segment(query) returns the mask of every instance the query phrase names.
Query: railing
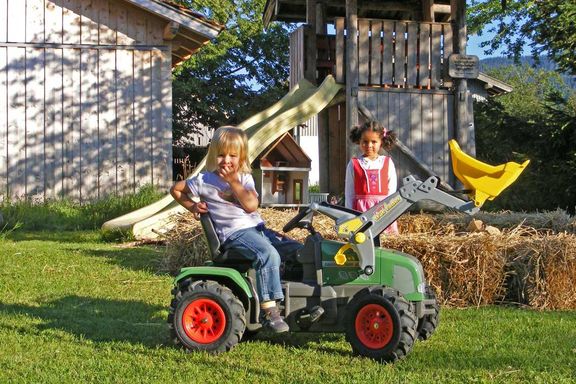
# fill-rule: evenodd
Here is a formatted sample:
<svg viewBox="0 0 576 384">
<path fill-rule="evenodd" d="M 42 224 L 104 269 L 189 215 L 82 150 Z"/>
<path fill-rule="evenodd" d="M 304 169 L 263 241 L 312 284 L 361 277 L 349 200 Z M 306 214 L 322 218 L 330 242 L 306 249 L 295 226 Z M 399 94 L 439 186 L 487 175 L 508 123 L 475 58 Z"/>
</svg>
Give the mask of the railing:
<svg viewBox="0 0 576 384">
<path fill-rule="evenodd" d="M 452 24 L 440 23 L 426 23 L 389 20 L 358 19 L 358 62 L 359 84 L 399 87 L 434 88 L 446 87 L 448 82 L 447 58 L 452 52 Z M 336 80 L 345 82 L 345 36 L 347 32 L 344 18 L 337 18 L 335 22 L 336 34 Z"/>
<path fill-rule="evenodd" d="M 365 19 L 358 19 L 358 66 L 359 84 L 365 86 L 430 89 L 435 88 L 447 88 L 452 86 L 452 82 L 448 75 L 448 57 L 453 51 L 453 35 L 451 23 L 410 22 L 393 20 Z M 317 35 L 317 73 L 319 82 L 328 74 L 333 74 L 339 83 L 346 83 L 346 37 L 347 31 L 344 18 L 335 18 L 336 35 Z M 295 83 L 304 76 L 306 65 L 305 45 L 308 40 L 306 36 L 310 31 L 301 26 L 291 37 L 291 83 Z"/>
<path fill-rule="evenodd" d="M 325 193 L 309 192 L 309 199 L 310 203 L 319 203 L 328 201 L 328 199 L 329 193 Z"/>
</svg>

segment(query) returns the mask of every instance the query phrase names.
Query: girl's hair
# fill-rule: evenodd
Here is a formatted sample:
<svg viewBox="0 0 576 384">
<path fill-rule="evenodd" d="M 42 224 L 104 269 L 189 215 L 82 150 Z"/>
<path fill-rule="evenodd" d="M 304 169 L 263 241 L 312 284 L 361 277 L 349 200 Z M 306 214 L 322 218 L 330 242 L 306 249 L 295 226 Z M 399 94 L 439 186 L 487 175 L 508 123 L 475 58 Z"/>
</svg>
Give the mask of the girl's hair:
<svg viewBox="0 0 576 384">
<path fill-rule="evenodd" d="M 387 151 L 390 151 L 394 146 L 396 142 L 397 137 L 394 131 L 389 131 L 382 125 L 378 122 L 372 120 L 367 122 L 360 126 L 356 126 L 351 130 L 349 138 L 354 143 L 359 144 L 363 133 L 368 131 L 373 132 L 379 133 L 382 143 L 382 148 Z"/>
<path fill-rule="evenodd" d="M 239 173 L 250 173 L 251 171 L 250 163 L 248 157 L 248 139 L 246 133 L 242 130 L 233 126 L 223 126 L 216 129 L 209 146 L 206 164 L 206 169 L 211 172 L 215 171 L 218 167 L 217 158 L 220 154 L 225 154 L 233 152 L 237 154 L 239 159 Z"/>
</svg>

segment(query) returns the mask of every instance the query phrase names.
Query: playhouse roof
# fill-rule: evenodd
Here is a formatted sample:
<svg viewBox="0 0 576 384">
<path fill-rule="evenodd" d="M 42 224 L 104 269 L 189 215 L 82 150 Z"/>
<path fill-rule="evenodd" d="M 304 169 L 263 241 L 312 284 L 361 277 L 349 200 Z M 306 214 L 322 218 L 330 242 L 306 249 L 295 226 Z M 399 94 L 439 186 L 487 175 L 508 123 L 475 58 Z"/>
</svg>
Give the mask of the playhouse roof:
<svg viewBox="0 0 576 384">
<path fill-rule="evenodd" d="M 124 1 L 166 20 L 167 24 L 164 30 L 164 40 L 172 40 L 172 66 L 177 65 L 187 59 L 209 41 L 217 37 L 224 27 L 216 22 L 209 20 L 203 15 L 186 7 L 169 0 L 124 0 Z"/>
<path fill-rule="evenodd" d="M 286 133 L 271 144 L 258 156 L 257 161 L 260 169 L 273 169 L 286 167 L 295 168 L 309 169 L 311 165 L 311 160 L 290 134 L 291 133 Z"/>
</svg>

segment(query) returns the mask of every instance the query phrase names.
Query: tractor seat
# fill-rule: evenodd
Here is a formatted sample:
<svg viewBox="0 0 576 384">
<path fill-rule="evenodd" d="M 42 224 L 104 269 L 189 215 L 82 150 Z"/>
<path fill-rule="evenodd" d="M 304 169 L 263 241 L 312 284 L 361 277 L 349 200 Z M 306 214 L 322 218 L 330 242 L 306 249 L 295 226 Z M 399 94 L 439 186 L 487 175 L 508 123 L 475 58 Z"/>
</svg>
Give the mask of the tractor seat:
<svg viewBox="0 0 576 384">
<path fill-rule="evenodd" d="M 238 252 L 231 250 L 223 251 L 221 247 L 220 241 L 217 235 L 211 218 L 208 213 L 200 214 L 200 221 L 208 246 L 212 261 L 214 266 L 232 268 L 237 270 L 242 273 L 246 272 L 251 268 L 253 262 Z"/>
</svg>

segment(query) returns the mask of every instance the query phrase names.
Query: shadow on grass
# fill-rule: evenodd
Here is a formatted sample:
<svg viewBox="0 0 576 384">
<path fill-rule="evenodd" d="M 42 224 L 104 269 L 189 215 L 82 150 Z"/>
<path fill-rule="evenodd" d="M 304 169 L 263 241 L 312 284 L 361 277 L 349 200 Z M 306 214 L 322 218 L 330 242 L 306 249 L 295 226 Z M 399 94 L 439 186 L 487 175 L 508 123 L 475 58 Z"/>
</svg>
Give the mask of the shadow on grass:
<svg viewBox="0 0 576 384">
<path fill-rule="evenodd" d="M 125 269 L 150 272 L 154 273 L 158 272 L 163 253 L 163 247 L 145 246 L 137 246 L 139 247 L 128 248 L 96 249 L 92 248 L 88 249 L 81 249 L 73 248 L 74 251 L 84 256 L 89 257 L 104 258 Z"/>
<path fill-rule="evenodd" d="M 140 301 L 95 299 L 90 297 L 68 296 L 63 298 L 46 303 L 40 306 L 34 306 L 0 303 L 0 311 L 8 314 L 24 316 L 41 319 L 41 323 L 31 325 L 25 322 L 20 332 L 34 332 L 33 326 L 38 331 L 51 330 L 61 330 L 77 337 L 95 342 L 125 342 L 153 347 L 166 344 L 168 331 L 163 312 L 164 307 L 151 305 Z"/>
<path fill-rule="evenodd" d="M 336 354 L 347 357 L 351 357 L 351 349 L 341 349 L 344 338 L 344 333 L 301 332 L 292 332 L 288 334 L 274 334 L 267 332 L 259 332 L 248 340 L 255 342 L 266 342 L 284 347 L 294 347 L 300 349 L 306 349 L 329 354 Z M 346 342 L 344 345 L 348 345 Z"/>
<path fill-rule="evenodd" d="M 101 241 L 101 236 L 100 232 L 95 230 L 69 231 L 22 231 L 18 230 L 13 232 L 6 236 L 6 239 L 17 242 L 26 241 L 50 241 L 62 243 L 92 243 Z"/>
</svg>

